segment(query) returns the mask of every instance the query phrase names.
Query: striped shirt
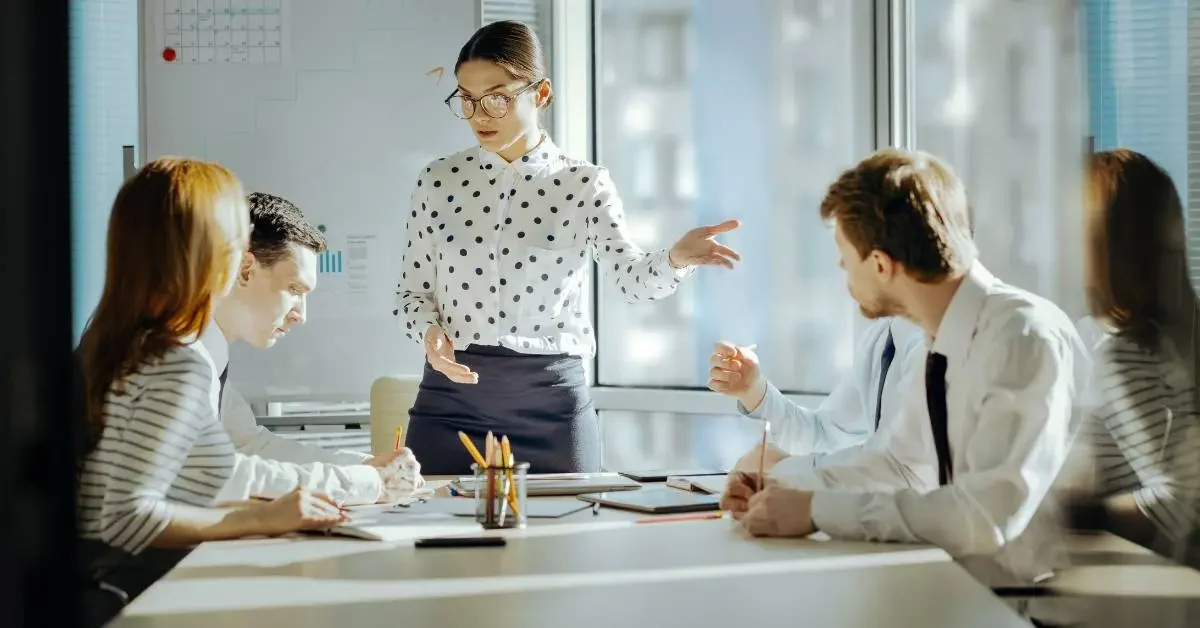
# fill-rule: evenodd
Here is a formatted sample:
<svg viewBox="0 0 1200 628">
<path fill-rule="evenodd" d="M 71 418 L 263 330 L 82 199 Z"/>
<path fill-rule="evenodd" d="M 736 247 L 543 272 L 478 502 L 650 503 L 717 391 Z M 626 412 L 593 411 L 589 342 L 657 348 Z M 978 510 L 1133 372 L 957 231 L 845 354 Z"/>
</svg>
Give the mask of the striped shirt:
<svg viewBox="0 0 1200 628">
<path fill-rule="evenodd" d="M 199 342 L 170 349 L 160 360 L 145 364 L 121 382 L 124 393 L 110 392 L 103 407 L 105 425 L 96 449 L 86 457 L 80 478 L 79 521 L 81 536 L 133 554 L 141 552 L 164 530 L 172 518 L 175 504 L 209 507 L 229 477 L 234 465 L 235 449 L 216 416 L 210 398 L 213 362 Z"/>
<path fill-rule="evenodd" d="M 1176 541 L 1183 539 L 1196 530 L 1200 503 L 1200 422 L 1197 415 L 1195 372 L 1166 339 L 1159 351 L 1151 352 L 1122 336 L 1106 336 L 1095 346 L 1097 373 L 1097 408 L 1090 426 L 1094 443 L 1099 484 L 1103 493 L 1109 495 L 1131 493 L 1139 508 L 1169 540 Z"/>
</svg>

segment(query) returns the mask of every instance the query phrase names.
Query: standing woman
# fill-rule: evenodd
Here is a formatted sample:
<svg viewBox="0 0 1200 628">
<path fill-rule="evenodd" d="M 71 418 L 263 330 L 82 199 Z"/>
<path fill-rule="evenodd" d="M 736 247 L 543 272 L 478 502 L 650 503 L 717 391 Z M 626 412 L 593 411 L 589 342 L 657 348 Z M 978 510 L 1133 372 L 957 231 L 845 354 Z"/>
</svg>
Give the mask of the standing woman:
<svg viewBox="0 0 1200 628">
<path fill-rule="evenodd" d="M 428 360 L 411 417 L 407 444 L 422 460 L 426 474 L 456 474 L 468 471 L 471 459 L 456 436 L 461 429 L 479 443 L 488 431 L 509 436 L 517 460 L 530 462 L 532 472 L 598 471 L 601 463 L 599 424 L 588 390 L 583 361 L 595 354 L 595 337 L 582 294 L 592 257 L 603 267 L 629 302 L 651 301 L 671 295 L 696 264 L 732 267 L 739 255 L 713 238 L 738 227 L 736 220 L 690 230 L 669 249 L 645 252 L 628 238 L 621 203 L 607 169 L 563 154 L 539 126 L 539 113 L 554 97 L 535 33 L 521 22 L 501 21 L 482 27 L 463 45 L 454 68 L 458 85 L 445 104 L 470 126 L 480 144 L 428 164 L 417 181 L 408 218 L 408 241 L 395 311 L 409 337 L 423 343 Z"/>
<path fill-rule="evenodd" d="M 1087 232 L 1087 282 L 1090 311 L 1105 335 L 1095 347 L 1099 397 L 1094 420 L 1103 527 L 1160 552 L 1200 567 L 1200 520 L 1200 417 L 1197 413 L 1197 359 L 1200 352 L 1200 308 L 1190 281 L 1182 205 L 1176 189 L 1167 173 L 1146 156 L 1126 148 L 1094 154 L 1091 159 Z"/>
<path fill-rule="evenodd" d="M 236 452 L 216 413 L 216 379 L 209 354 L 197 339 L 210 322 L 214 303 L 228 293 L 249 240 L 248 211 L 242 188 L 231 172 L 216 164 L 194 160 L 164 158 L 150 162 L 122 186 L 114 203 L 108 229 L 106 278 L 101 300 L 79 343 L 84 413 L 79 419 L 84 439 L 78 478 L 78 516 L 84 572 L 93 586 L 120 590 L 133 597 L 170 569 L 188 547 L 210 540 L 283 533 L 334 524 L 342 520 L 338 508 L 324 499 L 297 491 L 274 501 L 220 509 L 213 502 L 232 472 Z M 106 609 L 90 609 L 102 620 Z"/>
</svg>

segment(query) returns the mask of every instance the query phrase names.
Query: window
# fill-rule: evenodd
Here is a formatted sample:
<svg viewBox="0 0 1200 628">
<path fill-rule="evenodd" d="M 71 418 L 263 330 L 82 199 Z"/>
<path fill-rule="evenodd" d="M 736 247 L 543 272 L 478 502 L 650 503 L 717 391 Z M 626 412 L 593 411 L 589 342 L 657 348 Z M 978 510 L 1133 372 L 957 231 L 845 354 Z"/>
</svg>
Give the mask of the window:
<svg viewBox="0 0 1200 628">
<path fill-rule="evenodd" d="M 103 289 L 107 224 L 111 204 L 124 179 L 123 147 L 138 144 L 138 0 L 70 0 L 70 51 L 72 202 L 72 245 L 75 337 L 77 341 Z"/>
<path fill-rule="evenodd" d="M 1189 120 L 1199 105 L 1189 93 L 1189 81 L 1194 86 L 1200 77 L 1200 65 L 1189 73 L 1189 63 L 1200 62 L 1196 45 L 1189 47 L 1189 33 L 1200 35 L 1200 3 L 1189 9 L 1187 0 L 1170 0 L 1143 3 L 1088 0 L 1084 4 L 1085 48 L 1089 103 L 1088 133 L 1096 151 L 1122 147 L 1133 149 L 1150 157 L 1170 174 L 1187 208 L 1189 239 L 1193 273 L 1200 265 L 1200 225 L 1196 219 L 1200 214 L 1200 202 L 1195 198 L 1196 188 L 1190 185 L 1189 175 L 1200 163 L 1189 152 L 1189 133 L 1199 128 Z"/>
<path fill-rule="evenodd" d="M 874 148 L 873 3 L 838 0 L 797 0 L 774 2 L 645 2 L 641 0 L 604 0 L 597 4 L 596 38 L 598 161 L 610 170 L 624 200 L 634 236 L 643 248 L 668 247 L 690 227 L 741 218 L 744 227 L 723 239 L 745 257 L 736 274 L 713 268 L 700 269 L 672 299 L 631 306 L 613 289 L 604 269 L 599 269 L 598 384 L 611 386 L 704 387 L 707 381 L 707 358 L 716 339 L 758 345 L 766 373 L 782 390 L 828 392 L 850 367 L 856 308 L 847 293 L 831 233 L 818 217 L 818 205 L 830 180 Z"/>
<path fill-rule="evenodd" d="M 913 115 L 915 147 L 944 158 L 965 182 L 972 204 L 975 236 L 983 263 L 1001 279 L 1051 299 L 1072 316 L 1082 316 L 1081 170 L 1084 104 L 1077 39 L 1079 19 L 1074 3 L 1056 2 L 937 0 L 913 2 Z"/>
</svg>

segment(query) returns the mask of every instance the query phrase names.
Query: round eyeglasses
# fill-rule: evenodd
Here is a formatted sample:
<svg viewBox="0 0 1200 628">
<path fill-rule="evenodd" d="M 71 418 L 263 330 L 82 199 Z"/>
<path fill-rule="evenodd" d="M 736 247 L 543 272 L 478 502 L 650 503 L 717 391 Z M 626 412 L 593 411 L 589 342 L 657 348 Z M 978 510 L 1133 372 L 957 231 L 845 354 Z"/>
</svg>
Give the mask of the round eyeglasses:
<svg viewBox="0 0 1200 628">
<path fill-rule="evenodd" d="M 503 118 L 509 113 L 511 101 L 520 95 L 536 87 L 541 85 L 542 81 L 536 81 L 526 85 L 509 95 L 498 93 L 486 94 L 478 98 L 472 98 L 461 93 L 456 89 L 444 102 L 455 116 L 464 120 L 470 120 L 480 108 L 488 118 L 497 119 Z"/>
</svg>

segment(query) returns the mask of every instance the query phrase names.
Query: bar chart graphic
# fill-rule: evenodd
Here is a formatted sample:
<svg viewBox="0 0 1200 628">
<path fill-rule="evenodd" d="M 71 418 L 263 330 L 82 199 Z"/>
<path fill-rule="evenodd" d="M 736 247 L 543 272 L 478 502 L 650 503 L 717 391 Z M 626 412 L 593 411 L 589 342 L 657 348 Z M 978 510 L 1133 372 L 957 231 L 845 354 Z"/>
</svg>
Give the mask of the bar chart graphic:
<svg viewBox="0 0 1200 628">
<path fill-rule="evenodd" d="M 318 273 L 331 274 L 343 273 L 342 250 L 333 251 L 331 250 L 326 250 L 320 254 L 318 261 Z"/>
</svg>

